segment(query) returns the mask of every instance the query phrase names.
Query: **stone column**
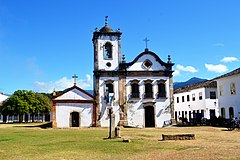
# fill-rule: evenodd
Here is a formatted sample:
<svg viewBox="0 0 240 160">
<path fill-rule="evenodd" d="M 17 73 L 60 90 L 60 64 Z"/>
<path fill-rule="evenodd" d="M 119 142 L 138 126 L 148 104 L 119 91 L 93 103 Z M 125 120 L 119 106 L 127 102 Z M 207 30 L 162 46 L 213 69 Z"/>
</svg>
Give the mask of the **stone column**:
<svg viewBox="0 0 240 160">
<path fill-rule="evenodd" d="M 99 80 L 96 76 L 95 74 L 95 78 L 94 82 L 95 80 L 94 84 L 95 82 L 94 89 L 94 94 L 95 94 L 94 96 L 96 101 L 95 105 L 96 111 L 96 116 L 95 114 L 96 118 L 95 116 L 96 120 L 96 127 L 100 127 L 101 126 L 100 121 L 100 101 L 99 86 Z"/>
<path fill-rule="evenodd" d="M 119 111 L 120 115 L 120 121 L 119 125 L 122 126 L 127 125 L 127 118 L 126 114 L 127 116 L 126 107 L 126 77 L 123 75 L 119 76 L 120 79 L 119 80 L 119 97 L 120 113 Z"/>
<path fill-rule="evenodd" d="M 174 113 L 174 98 L 173 100 L 174 96 L 173 98 L 174 91 L 173 86 L 173 77 L 171 77 L 173 76 L 169 77 L 169 82 L 170 96 L 170 101 L 171 115 L 171 120 L 172 124 L 173 124 L 177 123 L 175 122 Z"/>
<path fill-rule="evenodd" d="M 53 111 L 52 124 L 52 128 L 57 128 L 56 115 L 56 102 L 53 102 Z"/>
</svg>

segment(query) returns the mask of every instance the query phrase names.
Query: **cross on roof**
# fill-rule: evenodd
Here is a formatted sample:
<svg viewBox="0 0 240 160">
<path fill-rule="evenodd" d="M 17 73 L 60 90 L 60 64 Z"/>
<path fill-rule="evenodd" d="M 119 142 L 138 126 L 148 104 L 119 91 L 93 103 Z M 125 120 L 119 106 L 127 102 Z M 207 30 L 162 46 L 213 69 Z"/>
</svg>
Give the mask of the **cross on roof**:
<svg viewBox="0 0 240 160">
<path fill-rule="evenodd" d="M 74 78 L 74 86 L 76 86 L 76 79 L 79 77 L 75 74 L 71 77 Z"/>
<path fill-rule="evenodd" d="M 147 45 L 148 41 L 149 41 L 151 40 L 147 39 L 147 36 L 144 40 L 146 44 L 146 48 L 147 50 Z"/>
</svg>

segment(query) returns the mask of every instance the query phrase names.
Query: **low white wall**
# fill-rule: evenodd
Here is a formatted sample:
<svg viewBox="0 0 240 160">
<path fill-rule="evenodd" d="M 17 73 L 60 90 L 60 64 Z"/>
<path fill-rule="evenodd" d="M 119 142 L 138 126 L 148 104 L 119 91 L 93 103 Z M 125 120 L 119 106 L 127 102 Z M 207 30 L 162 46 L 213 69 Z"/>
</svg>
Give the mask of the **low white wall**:
<svg viewBox="0 0 240 160">
<path fill-rule="evenodd" d="M 56 117 L 57 127 L 60 128 L 66 128 L 70 127 L 70 113 L 73 112 L 79 112 L 79 114 L 81 121 L 78 123 L 80 123 L 80 127 L 90 127 L 92 123 L 93 108 L 93 104 L 89 104 L 73 103 L 57 103 L 56 106 Z"/>
</svg>

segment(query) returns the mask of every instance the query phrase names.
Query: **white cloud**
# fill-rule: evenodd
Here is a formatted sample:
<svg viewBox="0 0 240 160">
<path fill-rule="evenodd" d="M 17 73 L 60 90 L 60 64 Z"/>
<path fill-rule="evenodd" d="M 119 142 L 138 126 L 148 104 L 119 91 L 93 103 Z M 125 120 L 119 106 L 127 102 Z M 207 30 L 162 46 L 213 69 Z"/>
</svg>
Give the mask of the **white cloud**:
<svg viewBox="0 0 240 160">
<path fill-rule="evenodd" d="M 173 75 L 174 76 L 179 76 L 180 75 L 180 71 L 178 70 L 174 70 Z"/>
<path fill-rule="evenodd" d="M 219 47 L 223 47 L 226 46 L 222 43 L 216 43 L 214 44 L 212 45 L 214 46 Z"/>
<path fill-rule="evenodd" d="M 228 70 L 227 66 L 221 64 L 217 65 L 209 64 L 205 64 L 205 66 L 209 72 L 223 73 L 224 72 L 228 71 Z"/>
<path fill-rule="evenodd" d="M 227 63 L 230 62 L 239 61 L 239 59 L 235 57 L 223 57 L 225 58 L 221 59 L 221 62 Z"/>
<path fill-rule="evenodd" d="M 178 70 L 180 72 L 181 71 L 193 73 L 198 72 L 198 70 L 191 66 L 188 66 L 184 67 L 183 65 L 178 65 L 176 66 L 176 70 Z"/>
<path fill-rule="evenodd" d="M 42 82 L 36 81 L 35 84 L 36 86 L 35 91 L 38 92 L 50 93 L 53 92 L 54 88 L 57 91 L 61 91 L 66 89 L 72 86 L 73 86 L 73 80 L 72 78 L 68 79 L 67 77 L 62 77 L 62 78 L 54 82 L 50 81 L 51 82 Z M 81 79 L 77 80 L 77 86 L 83 89 L 90 88 L 92 88 L 92 79 L 90 75 L 88 74 L 87 74 L 85 79 Z"/>
</svg>

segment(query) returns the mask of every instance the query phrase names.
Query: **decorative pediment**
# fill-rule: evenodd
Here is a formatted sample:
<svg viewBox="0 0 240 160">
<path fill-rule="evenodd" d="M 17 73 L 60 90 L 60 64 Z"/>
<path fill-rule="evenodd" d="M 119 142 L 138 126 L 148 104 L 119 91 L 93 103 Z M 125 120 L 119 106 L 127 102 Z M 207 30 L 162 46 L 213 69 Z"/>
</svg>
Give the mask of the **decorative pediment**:
<svg viewBox="0 0 240 160">
<path fill-rule="evenodd" d="M 53 100 L 57 100 L 55 101 L 62 100 L 86 100 L 90 101 L 88 100 L 92 101 L 94 99 L 93 96 L 84 90 L 76 86 L 74 86 L 72 87 L 67 89 L 55 97 L 54 98 Z"/>
<path fill-rule="evenodd" d="M 146 49 L 146 50 L 137 56 L 132 62 L 128 63 L 122 63 L 120 66 L 120 68 L 124 68 L 128 71 L 170 71 L 172 70 L 172 66 L 174 65 L 170 60 L 166 63 L 161 60 L 156 54 Z"/>
</svg>

